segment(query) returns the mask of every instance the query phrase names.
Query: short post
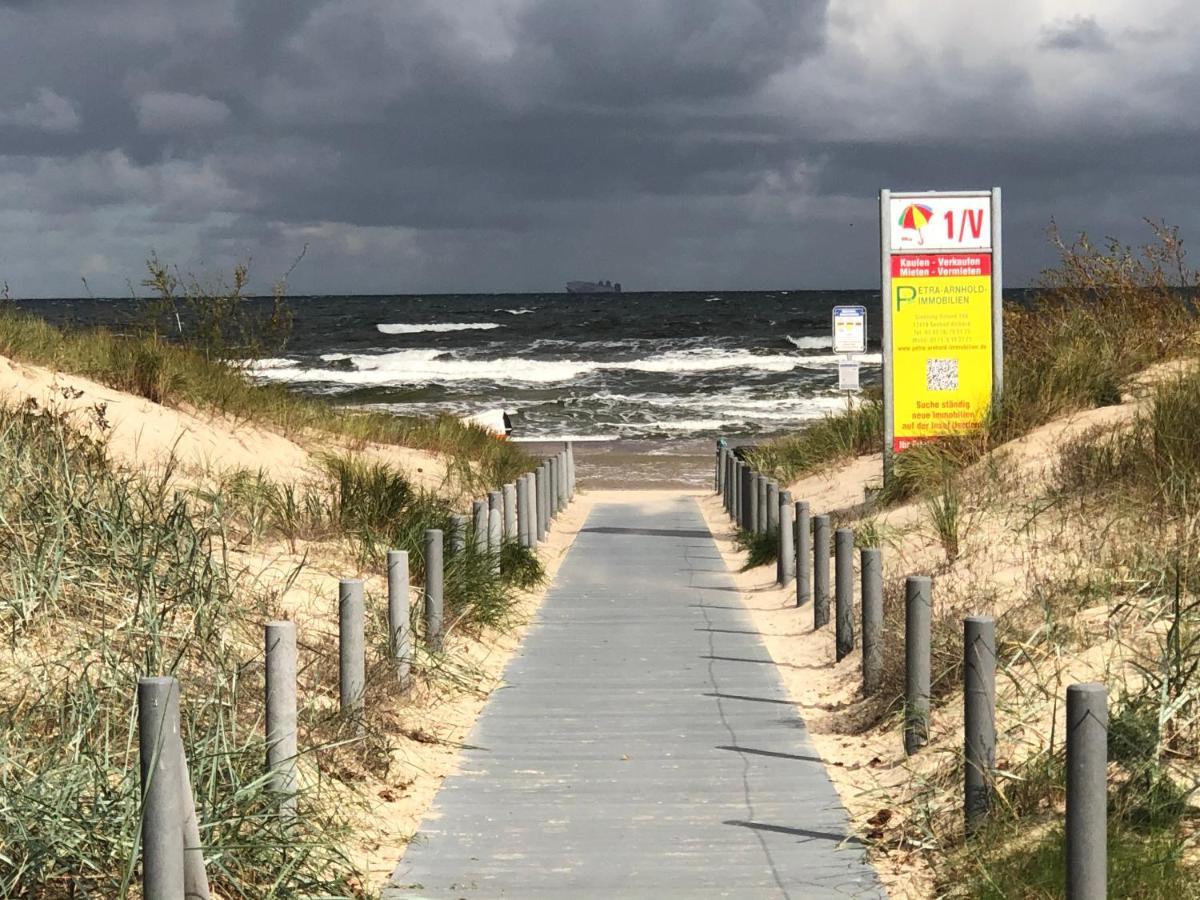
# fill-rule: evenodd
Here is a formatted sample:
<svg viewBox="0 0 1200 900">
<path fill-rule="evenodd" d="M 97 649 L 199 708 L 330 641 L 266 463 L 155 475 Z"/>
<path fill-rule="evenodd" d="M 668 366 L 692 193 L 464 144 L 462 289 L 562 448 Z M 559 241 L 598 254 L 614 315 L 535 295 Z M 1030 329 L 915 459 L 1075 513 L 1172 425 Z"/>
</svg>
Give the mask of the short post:
<svg viewBox="0 0 1200 900">
<path fill-rule="evenodd" d="M 799 500 L 795 505 L 796 576 L 796 607 L 801 606 L 812 599 L 812 561 L 811 557 L 812 543 L 812 529 L 809 502 Z"/>
<path fill-rule="evenodd" d="M 182 771 L 178 681 L 171 677 L 146 677 L 138 679 L 139 748 L 142 796 L 142 868 L 143 896 L 148 900 L 165 900 L 185 897 Z"/>
<path fill-rule="evenodd" d="M 473 505 L 473 544 L 477 555 L 483 555 L 487 553 L 488 547 L 488 502 L 484 500 L 474 500 Z"/>
<path fill-rule="evenodd" d="M 576 477 L 575 464 L 574 447 L 572 442 L 566 442 L 566 455 L 568 483 L 568 498 L 573 500 L 576 493 Z"/>
<path fill-rule="evenodd" d="M 558 507 L 560 512 L 565 510 L 569 499 L 566 450 L 559 452 L 557 457 L 559 473 L 558 496 Z"/>
<path fill-rule="evenodd" d="M 995 681 L 996 659 L 994 618 L 985 616 L 972 616 L 964 619 L 964 810 L 967 833 L 972 833 L 984 822 L 990 809 L 992 776 L 995 765 L 996 730 L 995 725 Z"/>
<path fill-rule="evenodd" d="M 838 528 L 835 535 L 835 653 L 838 662 L 851 653 L 855 645 L 853 614 L 853 568 L 854 535 L 853 530 L 848 528 Z"/>
<path fill-rule="evenodd" d="M 930 669 L 932 582 L 928 576 L 909 576 L 906 580 L 905 670 L 904 745 L 906 754 L 913 754 L 928 741 L 930 706 Z"/>
<path fill-rule="evenodd" d="M 536 490 L 534 498 L 534 503 L 536 518 L 536 536 L 539 543 L 545 541 L 547 526 L 545 516 L 546 466 L 542 463 L 537 469 L 535 475 Z"/>
<path fill-rule="evenodd" d="M 1106 687 L 1100 683 L 1071 684 L 1067 689 L 1066 714 L 1066 900 L 1103 900 L 1107 895 L 1107 752 L 1108 716 Z"/>
<path fill-rule="evenodd" d="M 757 476 L 757 513 L 755 527 L 756 533 L 767 533 L 768 511 L 768 478 L 760 473 Z"/>
<path fill-rule="evenodd" d="M 428 529 L 425 533 L 425 591 L 424 604 L 426 645 L 431 652 L 439 652 L 443 647 L 443 535 L 440 529 Z"/>
<path fill-rule="evenodd" d="M 340 707 L 343 712 L 358 715 L 363 712 L 365 684 L 365 604 L 362 580 L 342 579 L 339 583 L 339 691 Z"/>
<path fill-rule="evenodd" d="M 716 443 L 715 456 L 714 483 L 714 492 L 720 494 L 722 489 L 722 466 L 724 450 L 722 443 L 722 439 L 718 439 Z"/>
<path fill-rule="evenodd" d="M 466 547 L 467 537 L 467 526 L 468 520 L 465 515 L 457 514 L 451 516 L 450 547 L 450 556 L 456 557 L 463 553 Z"/>
<path fill-rule="evenodd" d="M 782 586 L 788 585 L 795 576 L 794 510 L 790 492 L 785 490 L 779 494 L 778 509 L 777 583 Z"/>
<path fill-rule="evenodd" d="M 767 482 L 767 506 L 766 531 L 769 533 L 777 532 L 779 527 L 779 486 L 777 481 L 770 478 Z"/>
<path fill-rule="evenodd" d="M 747 463 L 741 462 L 741 508 L 739 514 L 739 525 L 742 530 L 752 531 L 755 518 L 753 506 L 757 494 L 753 479 L 753 472 Z"/>
<path fill-rule="evenodd" d="M 814 606 L 814 628 L 818 629 L 825 626 L 829 620 L 830 592 L 830 535 L 831 521 L 828 515 L 813 516 L 813 584 Z"/>
<path fill-rule="evenodd" d="M 495 490 L 488 493 L 489 524 L 488 529 L 488 552 L 492 555 L 498 555 L 503 531 L 503 491 Z M 499 533 L 494 534 L 491 525 L 491 515 L 494 511 L 498 515 L 501 525 Z"/>
<path fill-rule="evenodd" d="M 505 540 L 515 540 L 517 536 L 517 489 L 515 483 L 508 483 L 503 486 L 503 536 Z"/>
<path fill-rule="evenodd" d="M 558 499 L 560 472 L 558 459 L 555 457 L 549 457 L 547 461 L 549 476 L 548 482 L 549 482 L 547 502 L 548 508 L 548 518 L 551 522 L 557 518 L 558 508 Z"/>
<path fill-rule="evenodd" d="M 873 694 L 881 688 L 883 671 L 883 601 L 882 556 L 880 548 L 862 548 L 860 555 L 862 608 L 862 671 L 864 696 Z"/>
<path fill-rule="evenodd" d="M 731 511 L 732 507 L 731 503 L 734 484 L 732 475 L 733 469 L 732 463 L 733 459 L 732 450 L 726 450 L 725 457 L 723 463 L 724 479 L 723 502 L 723 507 L 727 514 Z"/>
<path fill-rule="evenodd" d="M 520 546 L 527 549 L 533 545 L 530 538 L 528 500 L 529 502 L 529 483 L 526 475 L 522 475 L 516 481 L 516 501 L 517 535 Z"/>
<path fill-rule="evenodd" d="M 747 524 L 747 530 L 753 533 L 757 533 L 759 529 L 758 525 L 760 517 L 760 499 L 762 480 L 760 475 L 755 472 L 751 472 L 750 482 L 749 515 L 749 521 Z"/>
<path fill-rule="evenodd" d="M 536 476 L 535 472 L 528 472 L 524 477 L 527 487 L 526 511 L 527 517 L 527 535 L 530 548 L 536 547 L 538 539 L 536 506 L 537 498 Z"/>
<path fill-rule="evenodd" d="M 501 570 L 501 562 L 503 527 L 502 520 L 502 509 L 494 508 L 489 511 L 489 545 L 493 575 L 499 575 Z"/>
<path fill-rule="evenodd" d="M 406 687 L 409 679 L 411 658 L 409 566 L 408 551 L 389 550 L 386 557 L 387 565 L 389 645 L 400 685 Z"/>
<path fill-rule="evenodd" d="M 297 783 L 296 761 L 298 753 L 297 722 L 297 635 L 295 623 L 288 621 L 273 621 L 265 625 L 265 678 L 266 692 L 265 731 L 267 755 L 267 769 L 270 774 L 270 789 L 277 797 L 281 814 L 289 819 L 295 815 Z"/>
</svg>

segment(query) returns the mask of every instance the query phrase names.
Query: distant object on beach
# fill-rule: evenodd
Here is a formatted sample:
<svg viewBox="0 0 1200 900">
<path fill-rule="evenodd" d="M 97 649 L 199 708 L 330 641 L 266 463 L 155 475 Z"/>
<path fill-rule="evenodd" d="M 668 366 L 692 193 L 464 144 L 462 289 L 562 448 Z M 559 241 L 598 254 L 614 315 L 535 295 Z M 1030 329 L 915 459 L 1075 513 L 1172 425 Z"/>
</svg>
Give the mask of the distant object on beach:
<svg viewBox="0 0 1200 900">
<path fill-rule="evenodd" d="M 600 282 L 576 281 L 571 281 L 566 284 L 567 293 L 574 294 L 622 293 L 621 284 L 605 280 L 598 281 Z"/>
<path fill-rule="evenodd" d="M 500 437 L 507 437 L 512 432 L 512 424 L 511 419 L 507 411 L 502 409 L 493 409 L 483 411 L 464 417 L 464 421 L 485 428 Z"/>
</svg>

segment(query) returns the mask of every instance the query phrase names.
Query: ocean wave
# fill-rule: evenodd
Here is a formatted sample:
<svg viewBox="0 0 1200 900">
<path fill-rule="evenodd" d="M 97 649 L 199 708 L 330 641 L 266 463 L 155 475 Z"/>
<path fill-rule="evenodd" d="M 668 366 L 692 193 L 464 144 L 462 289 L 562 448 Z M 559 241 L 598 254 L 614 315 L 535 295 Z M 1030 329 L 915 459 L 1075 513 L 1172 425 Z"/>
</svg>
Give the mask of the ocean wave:
<svg viewBox="0 0 1200 900">
<path fill-rule="evenodd" d="M 274 369 L 281 369 L 294 367 L 300 365 L 299 360 L 288 358 L 269 358 L 264 358 L 246 361 L 243 365 L 247 369 L 254 372 L 263 371 Z"/>
<path fill-rule="evenodd" d="M 536 311 L 541 307 L 535 307 L 531 308 L 499 309 L 495 312 L 503 312 L 515 316 L 527 315 Z"/>
<path fill-rule="evenodd" d="M 378 331 L 385 334 L 410 334 L 434 332 L 451 332 L 475 330 L 492 330 L 504 327 L 499 323 L 443 323 L 421 324 L 386 324 L 382 323 L 375 325 Z"/>
<path fill-rule="evenodd" d="M 828 336 L 820 336 L 794 337 L 788 334 L 786 338 L 789 343 L 796 348 L 801 350 L 816 349 L 832 348 L 832 338 Z"/>
<path fill-rule="evenodd" d="M 331 368 L 305 368 L 299 365 L 283 366 L 256 371 L 259 377 L 290 382 L 318 382 L 355 386 L 473 381 L 546 384 L 570 381 L 600 371 L 629 371 L 673 375 L 739 370 L 782 373 L 798 368 L 834 368 L 841 357 L 770 354 L 756 354 L 743 350 L 685 350 L 668 352 L 640 359 L 601 361 L 597 360 L 537 359 L 514 357 L 490 359 L 464 358 L 435 349 L 412 349 L 370 354 L 323 354 L 322 360 L 336 365 Z M 866 364 L 880 364 L 880 356 L 876 354 L 859 357 Z"/>
</svg>

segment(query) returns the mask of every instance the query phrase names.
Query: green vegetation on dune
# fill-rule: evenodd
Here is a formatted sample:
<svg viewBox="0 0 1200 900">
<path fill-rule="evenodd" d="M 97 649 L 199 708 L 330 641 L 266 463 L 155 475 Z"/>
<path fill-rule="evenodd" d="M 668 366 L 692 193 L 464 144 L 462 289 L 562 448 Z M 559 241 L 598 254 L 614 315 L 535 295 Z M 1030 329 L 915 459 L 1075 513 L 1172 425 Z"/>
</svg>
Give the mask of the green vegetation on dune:
<svg viewBox="0 0 1200 900">
<path fill-rule="evenodd" d="M 1044 273 L 1036 296 L 1029 305 L 1005 304 L 1005 390 L 978 433 L 918 445 L 895 458 L 895 479 L 884 499 L 899 499 L 923 490 L 940 490 L 947 469 L 958 470 L 979 459 L 989 449 L 1016 438 L 1066 412 L 1118 403 L 1130 378 L 1153 364 L 1185 355 L 1196 348 L 1196 325 L 1188 293 L 1200 280 L 1187 266 L 1181 240 L 1174 229 L 1152 224 L 1154 240 L 1138 249 L 1111 242 L 1098 249 L 1084 237 L 1069 245 L 1051 233 L 1061 258 L 1058 266 Z M 878 452 L 883 444 L 882 406 L 877 394 L 868 394 L 862 404 L 819 420 L 797 434 L 770 441 L 749 452 L 750 461 L 759 469 L 786 482 L 856 455 Z"/>
<path fill-rule="evenodd" d="M 201 347 L 174 343 L 149 331 L 126 336 L 104 329 L 60 329 L 35 316 L 12 309 L 0 309 L 0 355 L 88 378 L 161 404 L 193 409 L 267 427 L 304 442 L 323 434 L 332 435 L 353 447 L 369 443 L 390 444 L 443 453 L 460 485 L 469 492 L 500 486 L 531 467 L 531 460 L 517 447 L 485 429 L 447 415 L 427 419 L 344 409 L 319 398 L 301 395 L 282 385 L 254 383 L 237 361 L 226 361 Z"/>
<path fill-rule="evenodd" d="M 363 772 L 384 773 L 390 763 L 389 739 L 401 701 L 384 651 L 387 641 L 381 598 L 371 598 L 366 637 L 372 648 L 366 717 L 361 729 L 336 713 L 336 675 L 318 636 L 302 641 L 300 735 L 304 766 L 315 776 L 302 779 L 299 817 L 286 829 L 265 784 L 261 677 L 261 624 L 278 613 L 277 596 L 232 568 L 224 549 L 253 539 L 286 538 L 345 542 L 379 568 L 384 547 L 407 549 L 420 579 L 423 529 L 447 526 L 450 509 L 443 500 L 415 489 L 389 467 L 330 457 L 324 479 L 287 487 L 247 473 L 233 473 L 216 486 L 181 495 L 166 477 L 158 482 L 110 467 L 102 443 L 81 435 L 54 412 L 0 408 L 0 602 L 0 632 L 6 645 L 0 663 L 0 895 L 44 898 L 136 896 L 140 789 L 133 690 L 140 675 L 173 674 L 181 680 L 183 729 L 210 880 L 223 897 L 364 897 L 362 881 L 343 849 L 350 837 L 346 816 L 358 802 L 351 783 Z M 446 561 L 447 626 L 467 630 L 507 621 L 514 589 L 539 583 L 542 567 L 527 549 L 505 546 L 503 576 L 494 575 L 490 560 L 470 550 Z M 425 654 L 418 639 L 414 670 L 420 678 L 454 677 L 455 662 Z"/>
</svg>

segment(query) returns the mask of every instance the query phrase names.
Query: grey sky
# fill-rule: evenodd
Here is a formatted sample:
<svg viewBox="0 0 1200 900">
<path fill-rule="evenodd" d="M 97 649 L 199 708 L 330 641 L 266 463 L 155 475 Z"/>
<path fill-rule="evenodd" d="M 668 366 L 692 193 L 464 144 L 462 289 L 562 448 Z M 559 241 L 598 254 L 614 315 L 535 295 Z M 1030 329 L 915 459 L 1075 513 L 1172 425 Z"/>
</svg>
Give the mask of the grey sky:
<svg viewBox="0 0 1200 900">
<path fill-rule="evenodd" d="M 614 278 L 636 289 L 871 287 L 877 280 L 877 189 L 1005 188 L 1006 273 L 1010 283 L 1025 283 L 1050 261 L 1044 231 L 1052 216 L 1065 231 L 1140 239 L 1142 216 L 1167 219 L 1200 243 L 1200 6 L 1189 2 L 883 0 L 241 0 L 0 0 L 0 276 L 17 296 L 79 295 L 83 274 L 96 295 L 123 294 L 150 250 L 196 274 L 223 270 L 249 256 L 256 288 L 263 289 L 309 244 L 290 285 L 295 293 L 559 290 L 569 278 Z"/>
</svg>

